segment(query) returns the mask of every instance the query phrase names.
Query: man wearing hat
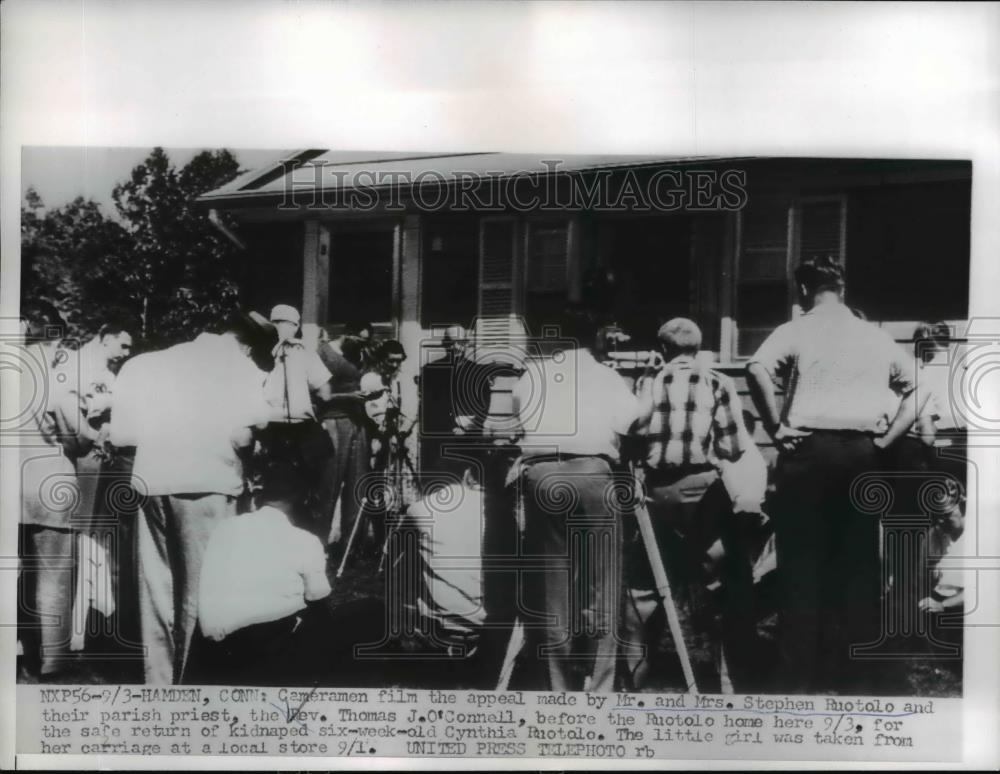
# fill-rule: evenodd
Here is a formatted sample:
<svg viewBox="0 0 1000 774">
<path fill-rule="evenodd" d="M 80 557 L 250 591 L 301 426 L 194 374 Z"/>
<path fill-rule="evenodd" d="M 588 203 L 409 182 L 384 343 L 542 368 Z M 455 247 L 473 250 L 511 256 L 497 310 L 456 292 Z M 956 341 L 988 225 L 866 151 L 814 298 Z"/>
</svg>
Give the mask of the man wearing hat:
<svg viewBox="0 0 1000 774">
<path fill-rule="evenodd" d="M 287 304 L 277 304 L 271 311 L 269 318 L 277 333 L 277 343 L 273 349 L 274 367 L 264 382 L 265 399 L 275 412 L 271 422 L 262 434 L 262 441 L 266 454 L 279 456 L 302 469 L 302 479 L 309 485 L 301 500 L 309 513 L 304 519 L 318 532 L 320 523 L 317 496 L 322 471 L 333 451 L 330 439 L 316 419 L 312 396 L 321 401 L 329 400 L 331 393 L 331 374 L 315 350 L 305 345 L 300 335 L 300 315 L 296 308 Z"/>
</svg>

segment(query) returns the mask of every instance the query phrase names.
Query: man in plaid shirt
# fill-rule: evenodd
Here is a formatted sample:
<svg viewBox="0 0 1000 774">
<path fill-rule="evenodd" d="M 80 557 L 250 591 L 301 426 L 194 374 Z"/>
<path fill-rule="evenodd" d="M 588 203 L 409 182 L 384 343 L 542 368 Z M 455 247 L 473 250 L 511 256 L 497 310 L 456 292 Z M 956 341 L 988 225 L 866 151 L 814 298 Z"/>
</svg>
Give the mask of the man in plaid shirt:
<svg viewBox="0 0 1000 774">
<path fill-rule="evenodd" d="M 701 331 L 693 321 L 677 317 L 660 327 L 659 335 L 667 364 L 656 374 L 641 385 L 639 394 L 642 412 L 637 430 L 649 440 L 646 458 L 647 478 L 665 480 L 715 469 L 714 460 L 736 461 L 744 451 L 739 435 L 739 423 L 742 417 L 741 402 L 730 377 L 699 364 L 696 357 L 701 341 Z"/>
<path fill-rule="evenodd" d="M 734 681 L 738 686 L 751 666 L 748 657 L 752 651 L 752 572 L 741 529 L 751 521 L 734 515 L 732 503 L 720 478 L 719 465 L 738 462 L 752 442 L 743 426 L 741 402 L 732 379 L 697 360 L 702 338 L 700 328 L 690 319 L 675 318 L 661 326 L 658 335 L 666 364 L 656 373 L 648 376 L 637 387 L 640 409 L 635 431 L 643 439 L 645 484 L 655 531 L 672 581 L 689 589 L 700 570 L 703 554 L 721 532 L 726 551 L 724 639 Z M 630 642 L 646 644 L 646 657 L 629 661 L 634 690 L 643 688 L 649 668 L 648 656 L 661 635 L 662 621 L 656 611 L 657 599 L 641 546 L 637 540 L 633 561 L 629 562 L 631 598 L 625 618 Z"/>
</svg>

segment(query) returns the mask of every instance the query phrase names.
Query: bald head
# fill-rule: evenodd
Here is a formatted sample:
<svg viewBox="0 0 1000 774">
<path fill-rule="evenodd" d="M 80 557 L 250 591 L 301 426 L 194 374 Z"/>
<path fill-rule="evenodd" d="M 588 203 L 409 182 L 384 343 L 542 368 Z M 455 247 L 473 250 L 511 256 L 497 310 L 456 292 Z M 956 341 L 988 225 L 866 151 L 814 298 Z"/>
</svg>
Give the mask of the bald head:
<svg viewBox="0 0 1000 774">
<path fill-rule="evenodd" d="M 681 354 L 696 356 L 701 347 L 702 337 L 700 329 L 696 323 L 686 318 L 674 318 L 662 325 L 658 333 L 658 338 L 665 355 L 668 360 Z"/>
</svg>

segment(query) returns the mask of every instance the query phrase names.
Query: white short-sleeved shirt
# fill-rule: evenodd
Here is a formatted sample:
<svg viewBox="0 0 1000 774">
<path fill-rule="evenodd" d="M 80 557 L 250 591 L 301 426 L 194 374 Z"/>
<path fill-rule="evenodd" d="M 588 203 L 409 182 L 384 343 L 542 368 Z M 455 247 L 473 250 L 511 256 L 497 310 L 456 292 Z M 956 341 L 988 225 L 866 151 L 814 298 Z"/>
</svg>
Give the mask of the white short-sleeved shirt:
<svg viewBox="0 0 1000 774">
<path fill-rule="evenodd" d="M 140 355 L 125 363 L 115 382 L 111 424 L 111 442 L 118 446 L 136 446 L 132 483 L 140 493 L 152 495 L 216 493 L 237 496 L 243 491 L 243 469 L 232 440 L 237 431 L 268 421 L 271 413 L 262 393 L 265 374 L 241 351 L 234 337 L 202 333 L 196 340 L 161 351 Z"/>
<path fill-rule="evenodd" d="M 212 532 L 204 555 L 199 588 L 199 622 L 204 635 L 217 641 L 244 627 L 277 620 L 293 614 L 304 608 L 307 602 L 321 599 L 332 592 L 326 574 L 326 559 L 322 544 L 315 535 L 293 525 L 282 511 L 266 505 L 257 511 L 221 521 Z"/>
<path fill-rule="evenodd" d="M 914 390 L 915 358 L 904 351 L 886 331 L 871 323 L 858 318 L 842 303 L 825 303 L 817 306 L 798 318 L 779 326 L 764 342 L 750 360 L 764 366 L 773 378 L 783 378 L 786 394 L 782 420 L 792 428 L 819 430 L 852 430 L 877 433 L 885 431 L 887 409 L 886 390 L 891 389 L 900 397 Z"/>
<path fill-rule="evenodd" d="M 331 374 L 320 358 L 319 354 L 298 342 L 285 342 L 277 353 L 274 368 L 266 378 L 264 387 L 266 399 L 269 405 L 280 408 L 287 419 L 291 421 L 299 421 L 315 417 L 311 397 L 311 393 L 319 388 L 330 380 Z"/>
<path fill-rule="evenodd" d="M 626 434 L 638 416 L 639 404 L 623 377 L 611 368 L 600 363 L 586 349 L 565 350 L 554 356 L 532 361 L 513 389 L 515 407 L 524 435 L 521 445 L 523 455 L 559 453 L 589 455 L 606 455 L 616 460 L 619 456 L 620 436 Z"/>
</svg>

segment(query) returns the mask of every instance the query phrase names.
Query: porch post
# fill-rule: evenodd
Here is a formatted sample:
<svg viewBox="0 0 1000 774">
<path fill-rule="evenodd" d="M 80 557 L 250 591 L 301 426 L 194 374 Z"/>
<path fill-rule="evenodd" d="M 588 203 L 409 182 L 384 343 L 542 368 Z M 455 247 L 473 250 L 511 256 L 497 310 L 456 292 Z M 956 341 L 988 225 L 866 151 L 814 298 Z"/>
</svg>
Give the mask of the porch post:
<svg viewBox="0 0 1000 774">
<path fill-rule="evenodd" d="M 328 313 L 330 242 L 329 229 L 317 220 L 308 220 L 304 224 L 302 320 L 323 325 L 327 323 Z"/>
<path fill-rule="evenodd" d="M 420 322 L 420 287 L 421 237 L 420 218 L 416 215 L 407 215 L 396 229 L 399 248 L 398 298 L 394 305 L 398 312 L 398 335 L 407 355 L 400 374 L 402 413 L 413 420 L 419 417 L 418 393 L 414 378 L 419 373 L 423 332 Z M 416 433 L 410 436 L 412 459 L 417 459 Z"/>
</svg>

